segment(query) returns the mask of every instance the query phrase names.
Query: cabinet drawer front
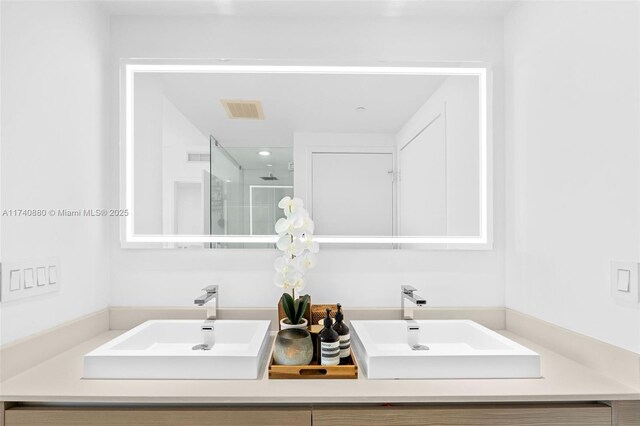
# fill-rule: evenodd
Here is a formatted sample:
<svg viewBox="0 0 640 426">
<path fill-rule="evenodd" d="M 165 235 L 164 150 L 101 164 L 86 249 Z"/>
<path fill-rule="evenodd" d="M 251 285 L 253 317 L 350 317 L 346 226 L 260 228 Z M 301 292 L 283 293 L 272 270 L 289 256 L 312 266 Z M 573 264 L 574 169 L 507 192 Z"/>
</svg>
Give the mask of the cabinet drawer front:
<svg viewBox="0 0 640 426">
<path fill-rule="evenodd" d="M 139 408 L 121 409 L 79 408 L 41 408 L 17 407 L 5 411 L 5 426 L 133 426 L 241 426 L 245 425 L 270 426 L 290 425 L 295 426 L 311 426 L 311 410 L 307 408 L 273 409 L 238 408 L 230 409 L 182 409 L 178 408 L 172 409 Z"/>
<path fill-rule="evenodd" d="M 332 426 L 339 424 L 354 426 L 418 426 L 438 425 L 475 426 L 582 426 L 611 426 L 611 408 L 604 404 L 586 403 L 577 404 L 470 405 L 418 407 L 401 406 L 375 407 L 313 408 L 313 426 Z"/>
</svg>

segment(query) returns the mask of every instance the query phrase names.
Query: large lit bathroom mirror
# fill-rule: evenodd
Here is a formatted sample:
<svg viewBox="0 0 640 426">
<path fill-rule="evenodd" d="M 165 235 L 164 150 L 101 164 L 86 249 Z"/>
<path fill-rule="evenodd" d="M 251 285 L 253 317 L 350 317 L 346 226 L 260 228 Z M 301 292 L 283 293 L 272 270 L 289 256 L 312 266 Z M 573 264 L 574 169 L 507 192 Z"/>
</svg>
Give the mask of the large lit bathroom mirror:
<svg viewBox="0 0 640 426">
<path fill-rule="evenodd" d="M 317 240 L 340 248 L 361 244 L 391 248 L 491 248 L 491 195 L 488 75 L 486 67 L 233 65 L 222 61 L 215 64 L 154 63 L 137 61 L 122 64 L 121 124 L 122 130 L 122 203 L 129 213 L 122 223 L 122 240 L 125 247 L 210 248 L 272 247 L 276 240 L 273 225 L 282 214 L 276 205 L 284 195 L 302 198 L 316 225 Z"/>
</svg>

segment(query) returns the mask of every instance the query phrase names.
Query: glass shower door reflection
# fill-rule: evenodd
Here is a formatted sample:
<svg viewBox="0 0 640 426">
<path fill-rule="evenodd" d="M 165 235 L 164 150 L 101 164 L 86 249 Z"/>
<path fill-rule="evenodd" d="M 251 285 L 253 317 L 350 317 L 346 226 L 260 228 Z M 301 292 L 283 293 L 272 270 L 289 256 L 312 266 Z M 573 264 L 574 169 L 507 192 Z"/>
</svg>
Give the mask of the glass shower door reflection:
<svg viewBox="0 0 640 426">
<path fill-rule="evenodd" d="M 279 201 L 286 196 L 293 197 L 293 186 L 250 185 L 249 189 L 250 195 L 249 215 L 250 235 L 273 235 L 275 232 L 274 227 L 275 223 L 279 218 L 284 217 L 284 213 L 278 206 Z"/>
<path fill-rule="evenodd" d="M 214 138 L 210 135 L 210 156 L 209 160 L 210 169 L 207 181 L 208 185 L 207 191 L 209 198 L 207 216 L 208 214 L 208 235 L 244 235 L 244 175 L 242 167 L 232 155 Z M 227 244 L 213 243 L 210 247 L 233 247 Z M 234 247 L 239 246 L 235 243 Z"/>
</svg>

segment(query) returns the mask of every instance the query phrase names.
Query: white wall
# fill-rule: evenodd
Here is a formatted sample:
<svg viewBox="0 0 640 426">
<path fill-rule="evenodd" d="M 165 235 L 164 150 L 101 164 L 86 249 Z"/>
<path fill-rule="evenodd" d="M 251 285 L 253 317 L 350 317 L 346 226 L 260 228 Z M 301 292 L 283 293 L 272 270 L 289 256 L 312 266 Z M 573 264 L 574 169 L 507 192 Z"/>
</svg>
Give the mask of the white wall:
<svg viewBox="0 0 640 426">
<path fill-rule="evenodd" d="M 80 3 L 5 2 L 1 3 L 2 75 L 1 144 L 2 209 L 35 208 L 50 209 L 109 208 L 107 172 L 109 154 L 107 150 L 108 120 L 106 85 L 106 74 L 108 43 L 108 19 L 95 5 Z M 6 343 L 106 307 L 108 303 L 109 255 L 107 233 L 110 219 L 91 217 L 3 218 L 0 242 L 3 263 L 18 259 L 58 256 L 61 261 L 61 292 L 18 301 L 2 303 L 1 343 Z"/>
<path fill-rule="evenodd" d="M 319 18 L 145 17 L 114 17 L 111 21 L 112 65 L 112 94 L 117 95 L 118 59 L 128 57 L 225 58 L 263 58 L 332 63 L 388 60 L 425 61 L 481 61 L 492 65 L 495 86 L 494 143 L 496 164 L 503 164 L 503 122 L 502 19 L 475 19 L 457 20 L 442 18 L 431 21 L 427 18 Z M 398 304 L 398 285 L 409 282 L 419 288 L 433 306 L 502 306 L 504 302 L 504 266 L 503 195 L 504 176 L 501 168 L 497 168 L 495 178 L 495 247 L 493 251 L 454 251 L 450 252 L 370 250 L 325 250 L 320 253 L 318 267 L 309 274 L 309 291 L 315 301 L 340 301 L 346 306 L 394 306 Z M 111 305 L 189 305 L 202 286 L 213 283 L 221 284 L 221 306 L 274 306 L 280 291 L 272 284 L 274 251 L 264 250 L 164 250 L 125 250 L 120 248 L 116 225 L 112 230 Z M 117 201 L 117 143 L 113 140 L 111 157 L 113 168 L 112 199 Z M 114 98 L 113 117 L 117 117 L 117 103 Z"/>
<path fill-rule="evenodd" d="M 609 269 L 611 260 L 639 261 L 640 213 L 639 205 L 640 75 L 640 4 L 636 2 L 523 2 L 513 8 L 505 20 L 505 61 L 507 72 L 507 220 L 508 249 L 506 306 L 602 340 L 640 353 L 640 310 L 615 305 L 610 295 Z"/>
</svg>

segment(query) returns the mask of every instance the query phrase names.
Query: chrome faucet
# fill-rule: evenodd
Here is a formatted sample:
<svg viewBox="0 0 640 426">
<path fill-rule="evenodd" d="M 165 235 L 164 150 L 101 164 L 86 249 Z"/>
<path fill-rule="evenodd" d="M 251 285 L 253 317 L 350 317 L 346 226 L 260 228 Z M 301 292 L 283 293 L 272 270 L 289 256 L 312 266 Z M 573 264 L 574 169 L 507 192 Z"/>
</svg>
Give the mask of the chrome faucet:
<svg viewBox="0 0 640 426">
<path fill-rule="evenodd" d="M 207 306 L 207 315 L 206 320 L 216 320 L 219 303 L 218 290 L 218 285 L 211 285 L 201 289 L 206 292 L 194 300 L 194 303 L 198 306 Z M 215 305 L 208 303 L 215 298 Z"/>
<path fill-rule="evenodd" d="M 405 298 L 411 302 L 417 306 L 422 306 L 426 305 L 426 299 L 425 299 L 414 293 L 418 290 L 412 286 L 408 285 L 401 285 L 401 315 L 402 319 L 409 320 L 413 320 L 413 310 L 405 310 Z"/>
<path fill-rule="evenodd" d="M 213 347 L 215 339 L 214 330 L 214 323 L 217 318 L 217 314 L 219 303 L 219 298 L 218 285 L 211 285 L 201 289 L 206 292 L 194 300 L 194 303 L 198 306 L 206 306 L 207 310 L 205 322 L 201 326 L 202 334 L 203 332 L 204 343 L 196 345 L 191 349 L 196 350 L 209 350 Z M 215 298 L 215 304 L 210 301 Z"/>
</svg>

